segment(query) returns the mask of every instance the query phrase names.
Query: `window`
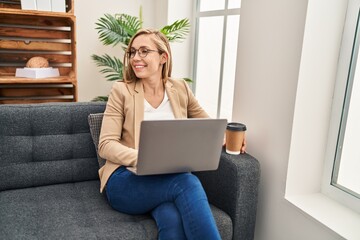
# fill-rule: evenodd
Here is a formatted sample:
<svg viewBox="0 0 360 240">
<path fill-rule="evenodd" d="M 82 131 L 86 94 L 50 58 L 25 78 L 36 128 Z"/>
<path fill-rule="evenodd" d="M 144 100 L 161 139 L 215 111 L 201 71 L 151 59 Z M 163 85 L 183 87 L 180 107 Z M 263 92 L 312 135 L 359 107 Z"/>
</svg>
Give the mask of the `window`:
<svg viewBox="0 0 360 240">
<path fill-rule="evenodd" d="M 337 145 L 335 162 L 332 177 L 332 184 L 358 197 L 360 196 L 360 174 L 357 173 L 360 169 L 360 153 L 357 148 L 358 148 L 357 134 L 360 134 L 360 75 L 360 66 L 359 65 L 360 61 L 357 62 L 359 42 L 358 43 L 359 26 L 357 25 L 356 29 L 353 29 L 355 33 L 354 42 L 352 52 L 352 56 L 350 60 L 349 72 L 347 80 L 346 89 L 343 104 L 342 114 L 338 137 L 338 143 Z"/>
<path fill-rule="evenodd" d="M 360 0 L 350 0 L 347 11 L 344 31 L 341 46 L 338 70 L 334 93 L 334 98 L 332 109 L 332 117 L 330 125 L 329 140 L 327 150 L 327 156 L 326 161 L 329 161 L 325 170 L 323 186 L 323 191 L 332 197 L 354 209 L 360 212 L 360 154 L 357 137 L 360 136 L 360 61 L 358 61 L 359 39 L 360 35 L 359 22 L 359 18 Z"/>
<path fill-rule="evenodd" d="M 236 62 L 240 16 L 240 10 L 241 0 L 198 0 L 196 14 L 196 35 L 195 54 L 194 77 L 194 91 L 198 100 L 211 117 L 224 118 L 231 120 L 232 114 Z"/>
<path fill-rule="evenodd" d="M 291 131 L 291 137 L 285 195 L 285 199 L 308 216 L 314 219 L 325 227 L 330 229 L 345 239 L 359 239 L 360 233 L 360 217 L 355 205 L 360 203 L 359 199 L 348 194 L 331 184 L 331 180 L 339 128 L 339 120 L 336 128 L 336 116 L 341 116 L 341 111 L 335 112 L 332 104 L 336 102 L 343 102 L 340 96 L 334 93 L 334 89 L 340 89 L 334 84 L 340 75 L 341 71 L 336 71 L 344 58 L 342 52 L 351 52 L 353 41 L 353 36 L 346 51 L 340 51 L 340 45 L 343 45 L 348 26 L 344 30 L 346 16 L 350 14 L 348 9 L 356 9 L 356 21 L 359 7 L 355 7 L 346 1 L 308 0 L 299 74 L 299 78 L 297 84 L 293 123 Z M 335 196 L 334 192 L 343 194 Z M 346 69 L 345 80 L 348 73 Z"/>
</svg>

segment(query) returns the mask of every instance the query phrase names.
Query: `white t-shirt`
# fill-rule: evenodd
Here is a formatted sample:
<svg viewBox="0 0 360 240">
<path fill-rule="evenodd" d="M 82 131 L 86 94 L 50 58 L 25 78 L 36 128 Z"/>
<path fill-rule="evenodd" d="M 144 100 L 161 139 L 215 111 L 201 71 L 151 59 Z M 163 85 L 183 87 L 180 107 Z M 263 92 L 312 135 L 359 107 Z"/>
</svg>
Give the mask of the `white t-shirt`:
<svg viewBox="0 0 360 240">
<path fill-rule="evenodd" d="M 150 120 L 175 119 L 171 105 L 167 95 L 165 91 L 163 100 L 160 105 L 156 108 L 153 107 L 148 103 L 146 99 L 144 99 L 144 120 Z"/>
</svg>

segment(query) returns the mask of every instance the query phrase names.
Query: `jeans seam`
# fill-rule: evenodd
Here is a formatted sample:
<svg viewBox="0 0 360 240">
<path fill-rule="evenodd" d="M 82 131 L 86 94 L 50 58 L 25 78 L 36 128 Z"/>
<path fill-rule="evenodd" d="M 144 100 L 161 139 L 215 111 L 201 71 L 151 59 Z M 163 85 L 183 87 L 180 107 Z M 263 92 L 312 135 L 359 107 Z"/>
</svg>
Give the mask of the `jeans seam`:
<svg viewBox="0 0 360 240">
<path fill-rule="evenodd" d="M 190 227 L 190 231 L 193 233 L 198 231 L 198 229 L 194 228 L 195 224 L 194 223 L 194 217 L 193 219 L 192 214 L 190 211 L 191 208 L 189 203 L 185 197 L 183 196 L 183 192 L 185 191 L 187 191 L 182 188 L 180 188 L 178 183 L 175 183 L 173 187 L 170 187 L 173 183 L 175 181 L 179 179 L 184 177 L 186 175 L 180 175 L 178 176 L 172 180 L 171 184 L 169 184 L 169 190 L 170 189 L 171 189 L 175 192 L 173 193 L 177 192 L 178 192 L 178 196 L 177 194 L 176 198 L 172 199 L 176 206 L 176 199 L 180 197 L 185 206 L 185 212 L 187 213 L 191 213 L 190 222 L 188 222 L 188 223 Z M 176 189 L 180 189 L 177 191 L 176 190 Z M 175 194 L 171 194 L 173 195 Z"/>
</svg>

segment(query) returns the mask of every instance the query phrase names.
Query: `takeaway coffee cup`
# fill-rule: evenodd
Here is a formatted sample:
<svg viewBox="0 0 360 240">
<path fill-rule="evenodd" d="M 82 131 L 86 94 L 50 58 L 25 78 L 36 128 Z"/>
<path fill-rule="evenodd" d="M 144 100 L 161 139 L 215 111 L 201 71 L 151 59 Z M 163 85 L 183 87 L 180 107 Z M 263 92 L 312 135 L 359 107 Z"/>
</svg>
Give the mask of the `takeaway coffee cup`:
<svg viewBox="0 0 360 240">
<path fill-rule="evenodd" d="M 241 149 L 246 129 L 246 125 L 236 122 L 232 122 L 227 124 L 226 133 L 226 153 L 236 155 L 240 154 Z"/>
</svg>

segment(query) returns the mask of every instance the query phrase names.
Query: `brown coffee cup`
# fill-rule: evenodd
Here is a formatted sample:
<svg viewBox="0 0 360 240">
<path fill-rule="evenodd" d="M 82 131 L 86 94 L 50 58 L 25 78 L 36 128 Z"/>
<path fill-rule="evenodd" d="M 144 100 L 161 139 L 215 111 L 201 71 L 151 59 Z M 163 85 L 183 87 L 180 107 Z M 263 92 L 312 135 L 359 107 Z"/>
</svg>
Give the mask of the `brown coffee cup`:
<svg viewBox="0 0 360 240">
<path fill-rule="evenodd" d="M 227 124 L 226 133 L 226 152 L 229 154 L 236 155 L 240 154 L 242 145 L 243 144 L 245 132 L 247 128 L 245 124 L 234 122 L 232 122 Z"/>
</svg>

